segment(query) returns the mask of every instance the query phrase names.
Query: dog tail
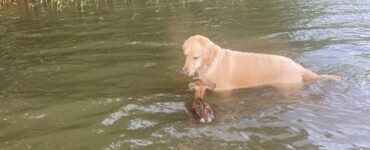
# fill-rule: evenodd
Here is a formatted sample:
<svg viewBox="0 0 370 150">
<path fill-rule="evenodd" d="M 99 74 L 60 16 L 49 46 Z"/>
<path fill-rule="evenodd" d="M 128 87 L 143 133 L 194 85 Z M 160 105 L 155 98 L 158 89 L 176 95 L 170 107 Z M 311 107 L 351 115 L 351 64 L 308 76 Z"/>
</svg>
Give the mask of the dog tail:
<svg viewBox="0 0 370 150">
<path fill-rule="evenodd" d="M 319 78 L 320 79 L 334 80 L 337 81 L 341 80 L 341 77 L 337 75 L 331 75 L 323 74 L 325 75 L 320 75 Z"/>
<path fill-rule="evenodd" d="M 304 81 L 308 81 L 317 79 L 332 80 L 337 80 L 335 81 L 341 80 L 341 77 L 337 75 L 329 75 L 323 74 L 325 75 L 319 75 L 309 70 L 305 69 L 303 72 L 303 79 Z"/>
</svg>

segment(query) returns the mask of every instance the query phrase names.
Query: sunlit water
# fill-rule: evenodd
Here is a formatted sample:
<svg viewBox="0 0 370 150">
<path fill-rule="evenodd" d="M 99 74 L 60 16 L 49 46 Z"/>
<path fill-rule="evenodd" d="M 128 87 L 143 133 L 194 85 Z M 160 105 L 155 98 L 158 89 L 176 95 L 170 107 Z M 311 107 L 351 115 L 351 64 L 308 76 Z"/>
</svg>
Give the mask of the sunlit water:
<svg viewBox="0 0 370 150">
<path fill-rule="evenodd" d="M 20 6 L 0 11 L 0 149 L 130 149 L 320 149 L 370 148 L 370 1 L 314 0 L 289 1 L 285 0 L 268 1 L 254 0 L 230 0 L 224 1 L 176 1 L 170 2 L 160 1 L 108 3 L 93 5 L 83 13 L 70 8 L 58 13 L 47 8 L 38 8 L 34 10 Z M 323 74 L 337 74 L 342 76 L 343 81 L 320 81 L 306 87 L 297 94 L 280 93 L 270 88 L 262 88 L 233 91 L 227 98 L 214 93 L 208 93 L 207 98 L 214 108 L 216 113 L 215 121 L 208 124 L 200 124 L 193 120 L 183 104 L 191 100 L 193 93 L 186 88 L 191 79 L 181 74 L 181 69 L 184 59 L 181 49 L 182 42 L 188 37 L 195 34 L 201 34 L 207 36 L 216 43 L 223 47 L 235 50 L 283 55 L 291 58 L 313 71 Z"/>
</svg>

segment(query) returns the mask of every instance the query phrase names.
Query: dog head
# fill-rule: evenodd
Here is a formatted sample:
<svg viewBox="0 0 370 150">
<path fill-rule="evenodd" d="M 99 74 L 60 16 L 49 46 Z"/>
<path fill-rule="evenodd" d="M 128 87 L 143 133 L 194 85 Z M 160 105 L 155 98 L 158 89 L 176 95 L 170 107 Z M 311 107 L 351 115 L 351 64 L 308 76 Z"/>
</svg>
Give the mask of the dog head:
<svg viewBox="0 0 370 150">
<path fill-rule="evenodd" d="M 192 36 L 185 41 L 183 45 L 183 50 L 184 54 L 186 57 L 186 61 L 183 67 L 183 71 L 185 75 L 191 76 L 198 72 L 200 68 L 204 65 L 210 65 L 217 52 L 217 50 L 215 50 L 219 47 L 216 45 L 206 37 L 199 35 L 194 35 L 196 36 Z"/>
</svg>

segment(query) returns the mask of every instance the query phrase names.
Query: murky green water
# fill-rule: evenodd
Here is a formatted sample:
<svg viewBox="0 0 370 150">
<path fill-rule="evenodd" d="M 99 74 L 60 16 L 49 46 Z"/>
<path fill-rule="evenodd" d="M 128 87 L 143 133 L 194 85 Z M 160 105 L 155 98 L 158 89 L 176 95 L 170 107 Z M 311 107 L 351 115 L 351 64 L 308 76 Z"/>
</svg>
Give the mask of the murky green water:
<svg viewBox="0 0 370 150">
<path fill-rule="evenodd" d="M 331 149 L 370 148 L 370 1 L 310 0 L 290 1 L 286 0 L 266 1 L 257 0 L 239 1 L 211 1 L 172 2 L 158 1 L 120 3 L 92 6 L 84 13 L 77 12 L 72 8 L 56 13 L 47 8 L 32 10 L 20 6 L 0 11 L 0 149 L 131 149 L 312 149 Z M 181 74 L 181 69 L 184 59 L 181 48 L 182 42 L 189 36 L 196 34 L 206 35 L 223 47 L 236 50 L 284 55 L 292 58 L 311 70 L 320 73 L 341 75 L 344 79 L 339 82 L 326 81 L 318 82 L 306 87 L 298 96 L 288 96 L 268 88 L 253 89 L 236 91 L 227 99 L 212 93 L 208 95 L 208 101 L 215 107 L 216 120 L 209 124 L 200 124 L 193 121 L 183 105 L 192 98 L 192 94 L 187 88 L 188 78 Z"/>
</svg>

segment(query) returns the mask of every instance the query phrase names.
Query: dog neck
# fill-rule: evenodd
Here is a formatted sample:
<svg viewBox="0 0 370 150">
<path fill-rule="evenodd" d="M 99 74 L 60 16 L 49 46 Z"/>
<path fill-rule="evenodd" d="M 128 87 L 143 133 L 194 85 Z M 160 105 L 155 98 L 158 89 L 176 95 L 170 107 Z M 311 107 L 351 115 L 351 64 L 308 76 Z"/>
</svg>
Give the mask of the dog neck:
<svg viewBox="0 0 370 150">
<path fill-rule="evenodd" d="M 202 68 L 203 69 L 198 72 L 200 78 L 207 81 L 208 80 L 209 80 L 212 74 L 217 68 L 220 64 L 220 62 L 221 62 L 225 52 L 225 50 L 220 48 L 220 49 L 217 50 L 217 54 L 216 55 L 213 59 L 210 65 L 208 65 Z"/>
</svg>

